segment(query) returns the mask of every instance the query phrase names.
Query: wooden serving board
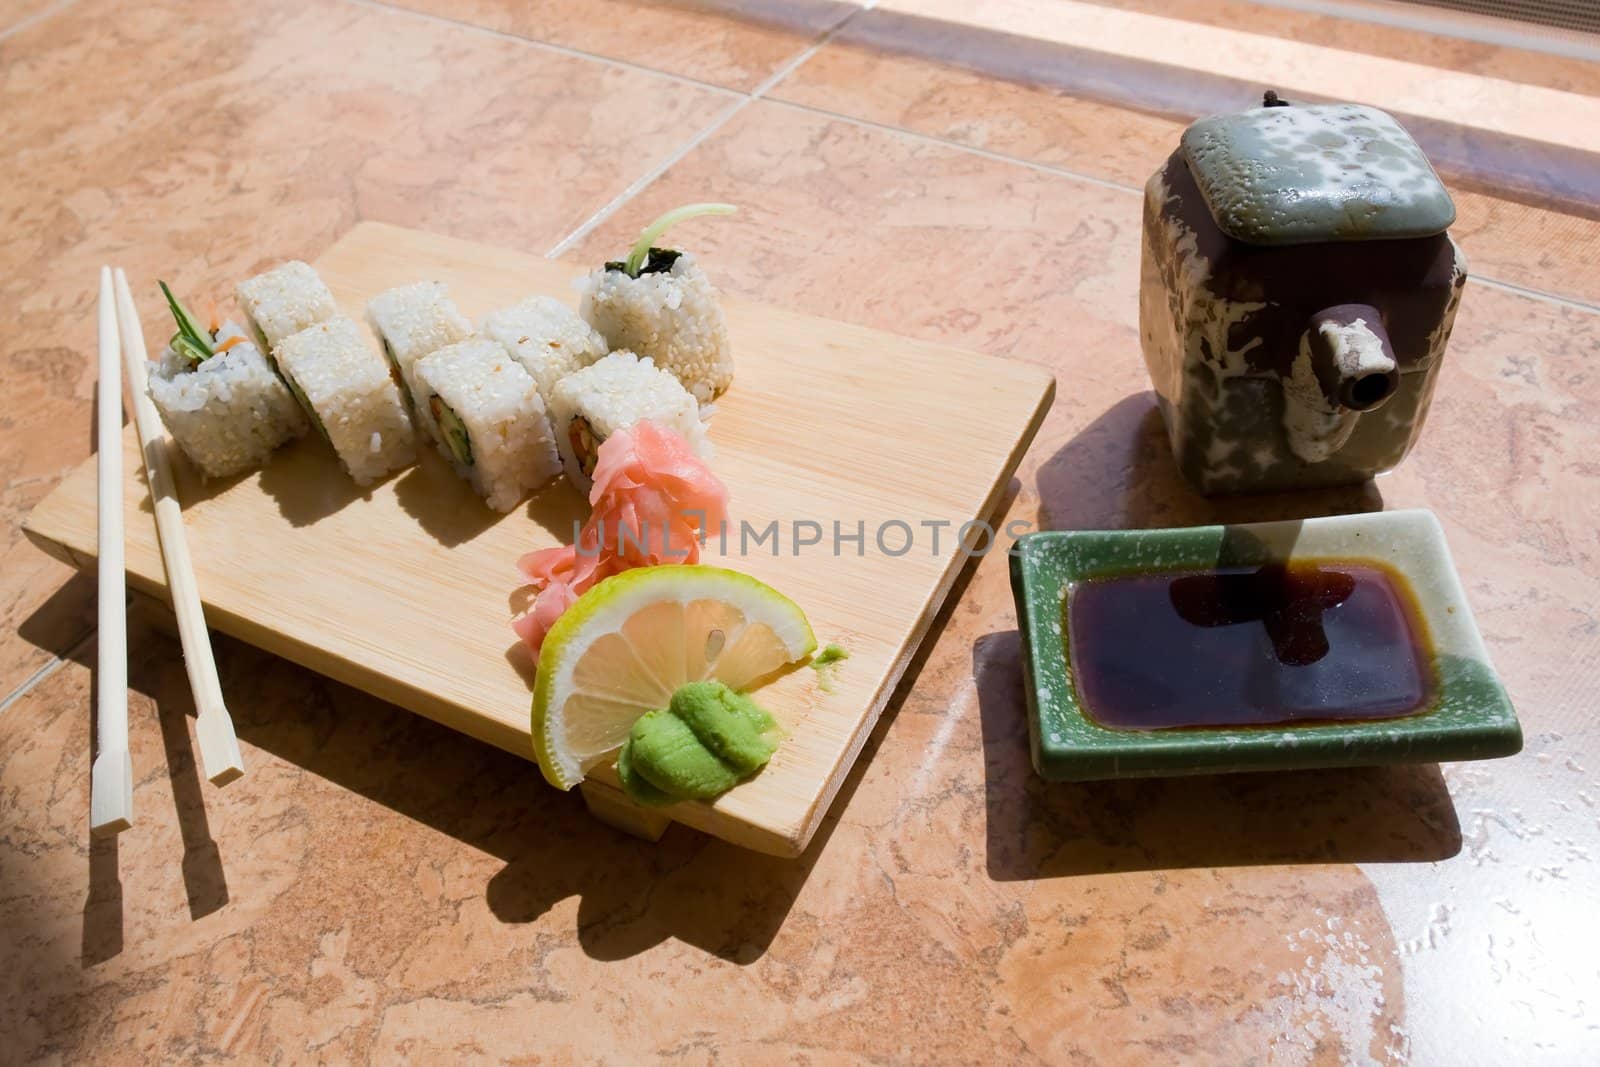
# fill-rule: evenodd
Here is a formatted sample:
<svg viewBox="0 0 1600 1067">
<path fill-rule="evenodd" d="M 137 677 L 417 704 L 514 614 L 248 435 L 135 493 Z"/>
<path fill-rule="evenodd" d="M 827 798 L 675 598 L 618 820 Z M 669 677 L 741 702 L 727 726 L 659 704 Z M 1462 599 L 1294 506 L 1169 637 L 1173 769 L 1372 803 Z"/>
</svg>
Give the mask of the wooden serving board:
<svg viewBox="0 0 1600 1067">
<path fill-rule="evenodd" d="M 837 641 L 851 652 L 826 691 L 813 670 L 797 669 L 765 688 L 760 697 L 789 734 L 767 770 L 711 804 L 680 804 L 661 812 L 635 808 L 606 767 L 583 786 L 594 813 L 637 832 L 658 835 L 669 818 L 759 851 L 793 857 L 805 848 L 957 574 L 962 559 L 953 532 L 965 522 L 991 515 L 1054 396 L 1053 378 L 1036 367 L 908 340 L 872 330 L 730 299 L 725 304 L 738 372 L 711 425 L 716 470 L 730 488 L 732 521 L 725 559 L 713 544 L 708 561 L 747 571 L 789 595 L 806 611 L 820 642 Z M 570 540 L 586 504 L 563 480 L 507 516 L 494 514 L 434 455 L 366 492 L 350 483 L 325 445 L 310 437 L 279 452 L 264 470 L 228 482 L 203 484 L 181 463 L 178 478 L 198 581 L 211 626 L 530 760 L 531 663 L 509 628 L 520 553 Z M 537 292 L 575 303 L 576 264 L 365 222 L 329 249 L 315 265 L 346 312 L 360 321 L 367 299 L 386 288 L 424 278 L 443 280 L 469 318 Z M 92 569 L 96 545 L 95 467 L 92 459 L 73 472 L 25 521 L 33 542 L 74 565 Z M 165 578 L 136 439 L 126 436 L 127 568 L 132 587 L 166 598 Z M 874 533 L 895 519 L 917 532 L 913 550 L 899 557 L 880 552 Z M 781 541 L 739 552 L 740 520 L 759 532 L 777 520 Z M 795 550 L 795 523 L 819 523 L 824 543 Z M 848 535 L 865 524 L 864 555 L 849 541 L 833 554 L 833 522 Z M 168 324 L 150 320 L 148 344 L 158 351 Z M 948 521 L 935 554 L 925 522 Z M 897 551 L 904 535 L 890 526 L 885 543 Z M 527 788 L 547 788 L 531 766 Z"/>
</svg>

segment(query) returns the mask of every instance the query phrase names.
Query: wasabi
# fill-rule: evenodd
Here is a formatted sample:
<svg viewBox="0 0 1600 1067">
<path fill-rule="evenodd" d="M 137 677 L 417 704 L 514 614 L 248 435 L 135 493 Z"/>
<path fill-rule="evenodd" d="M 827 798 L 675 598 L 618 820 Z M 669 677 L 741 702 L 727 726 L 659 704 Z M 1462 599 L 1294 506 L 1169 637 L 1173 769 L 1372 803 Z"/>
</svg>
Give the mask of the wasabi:
<svg viewBox="0 0 1600 1067">
<path fill-rule="evenodd" d="M 833 666 L 842 661 L 849 658 L 850 653 L 837 644 L 831 642 L 815 655 L 811 663 L 812 668 L 819 670 Z"/>
<path fill-rule="evenodd" d="M 668 707 L 648 712 L 635 722 L 618 758 L 618 773 L 627 794 L 638 803 L 655 805 L 688 799 L 712 800 L 756 772 L 768 762 L 777 746 L 772 717 L 749 697 L 716 681 L 684 685 L 674 693 Z"/>
<path fill-rule="evenodd" d="M 810 665 L 817 673 L 819 686 L 824 692 L 833 693 L 834 672 L 842 661 L 849 658 L 849 652 L 836 643 L 829 643 L 813 657 Z"/>
<path fill-rule="evenodd" d="M 624 789 L 628 796 L 638 803 L 650 806 L 659 806 L 673 803 L 678 798 L 657 788 L 633 769 L 631 744 L 625 743 L 618 756 L 617 767 L 618 774 Z"/>
</svg>

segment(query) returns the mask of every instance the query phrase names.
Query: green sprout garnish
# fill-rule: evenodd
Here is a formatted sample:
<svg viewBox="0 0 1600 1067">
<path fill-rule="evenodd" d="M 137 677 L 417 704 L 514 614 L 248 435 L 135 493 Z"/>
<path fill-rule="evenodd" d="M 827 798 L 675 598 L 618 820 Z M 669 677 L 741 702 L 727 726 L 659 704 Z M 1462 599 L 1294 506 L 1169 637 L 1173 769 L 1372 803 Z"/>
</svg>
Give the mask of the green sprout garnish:
<svg viewBox="0 0 1600 1067">
<path fill-rule="evenodd" d="M 622 267 L 629 276 L 637 278 L 657 238 L 672 226 L 692 218 L 707 215 L 726 215 L 734 213 L 737 209 L 734 205 L 719 203 L 698 203 L 678 207 L 662 215 L 644 229 Z"/>
<path fill-rule="evenodd" d="M 214 355 L 213 343 L 208 331 L 201 329 L 192 315 L 173 294 L 165 282 L 161 281 L 159 285 L 167 301 L 178 326 L 178 331 L 170 341 L 171 347 L 191 363 L 199 363 Z"/>
</svg>

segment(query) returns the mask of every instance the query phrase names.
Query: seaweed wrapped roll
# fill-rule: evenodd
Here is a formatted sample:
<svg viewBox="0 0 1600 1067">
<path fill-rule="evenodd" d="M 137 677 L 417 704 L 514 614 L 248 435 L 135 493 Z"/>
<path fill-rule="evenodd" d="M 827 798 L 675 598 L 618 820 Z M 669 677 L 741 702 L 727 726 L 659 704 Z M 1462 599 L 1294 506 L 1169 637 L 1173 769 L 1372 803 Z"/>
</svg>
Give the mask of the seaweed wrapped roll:
<svg viewBox="0 0 1600 1067">
<path fill-rule="evenodd" d="M 233 321 L 202 327 L 162 282 L 162 287 L 179 329 L 157 361 L 152 361 L 148 392 L 176 444 L 207 478 L 223 478 L 262 465 L 280 444 L 305 434 L 307 423 L 297 403 L 257 346 Z"/>
<path fill-rule="evenodd" d="M 670 211 L 646 228 L 626 261 L 610 262 L 590 275 L 583 292 L 581 315 L 598 330 L 612 350 L 625 349 L 654 360 L 656 366 L 674 375 L 699 402 L 708 403 L 730 386 L 734 372 L 732 352 L 724 319 L 713 288 L 692 254 L 652 244 L 670 225 L 699 215 L 732 213 L 734 207 L 718 204 L 696 204 Z"/>
<path fill-rule="evenodd" d="M 632 352 L 620 350 L 558 381 L 553 391 L 549 414 L 564 468 L 574 485 L 587 495 L 601 444 L 612 434 L 648 419 L 681 435 L 701 458 L 710 460 L 713 453 L 696 400 L 675 377 Z"/>
<path fill-rule="evenodd" d="M 367 305 L 367 320 L 377 335 L 393 375 L 410 409 L 415 411 L 416 386 L 413 376 L 416 362 L 434 351 L 466 339 L 472 334 L 471 324 L 456 308 L 442 282 L 424 281 L 387 290 L 372 298 Z"/>
<path fill-rule="evenodd" d="M 337 317 L 340 313 L 332 295 L 313 268 L 301 261 L 290 261 L 272 270 L 248 279 L 237 287 L 238 300 L 259 348 L 270 357 L 277 346 L 288 337 L 313 325 Z"/>
<path fill-rule="evenodd" d="M 276 365 L 310 418 L 333 447 L 352 479 L 364 486 L 415 461 L 415 433 L 399 391 L 384 360 L 373 351 L 354 320 L 340 316 L 288 336 L 275 350 Z"/>
<path fill-rule="evenodd" d="M 477 338 L 444 347 L 422 358 L 414 366 L 417 407 L 428 412 L 427 425 L 437 445 L 460 477 L 467 479 L 494 510 L 510 511 L 536 487 L 561 473 L 561 465 L 543 403 L 533 377 L 498 342 Z"/>
</svg>

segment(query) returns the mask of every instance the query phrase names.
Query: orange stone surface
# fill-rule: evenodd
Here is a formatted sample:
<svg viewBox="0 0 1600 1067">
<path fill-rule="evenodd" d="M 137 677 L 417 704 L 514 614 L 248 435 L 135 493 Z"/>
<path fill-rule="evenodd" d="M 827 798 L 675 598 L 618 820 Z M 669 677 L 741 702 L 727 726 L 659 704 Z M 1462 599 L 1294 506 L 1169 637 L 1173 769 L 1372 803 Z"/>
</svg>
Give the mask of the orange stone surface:
<svg viewBox="0 0 1600 1067">
<path fill-rule="evenodd" d="M 1594 61 L 1234 1 L 902 0 L 471 0 L 208 0 L 0 0 L 0 518 L 0 1061 L 900 1063 L 1571 1063 L 1593 1057 L 1597 1021 L 1600 585 L 1600 80 Z M 248 772 L 220 790 L 196 771 L 189 691 L 176 639 L 144 620 L 129 631 L 136 826 L 113 841 L 88 838 L 94 586 L 22 540 L 21 517 L 92 449 L 96 268 L 124 265 L 151 330 L 163 319 L 153 280 L 224 298 L 236 280 L 285 258 L 312 258 L 362 218 L 593 262 L 617 256 L 660 210 L 697 199 L 736 202 L 741 214 L 695 227 L 693 246 L 719 286 L 743 297 L 1044 365 L 1058 377 L 1058 398 L 1000 518 L 1057 530 L 1246 521 L 1385 507 L 1430 507 L 1440 516 L 1485 639 L 1524 722 L 1525 752 L 1494 763 L 1068 785 L 1042 783 L 1029 766 L 1015 618 L 1002 554 L 968 567 L 807 854 L 795 862 L 754 855 L 675 826 L 655 845 L 607 829 L 525 763 L 227 638 L 215 650 Z M 1192 116 L 1171 105 L 1282 72 L 1275 86 L 1422 113 L 1460 149 L 1446 172 L 1472 274 L 1422 443 L 1397 471 L 1357 490 L 1206 501 L 1178 481 L 1140 359 L 1137 320 L 1140 188 Z M 1516 186 L 1521 160 L 1545 160 L 1533 186 Z"/>
</svg>

